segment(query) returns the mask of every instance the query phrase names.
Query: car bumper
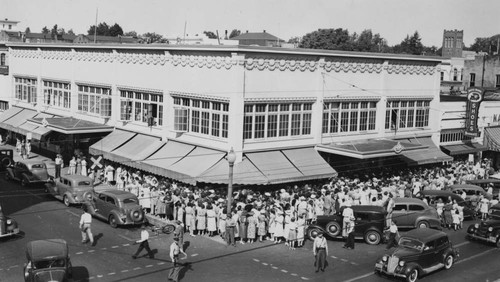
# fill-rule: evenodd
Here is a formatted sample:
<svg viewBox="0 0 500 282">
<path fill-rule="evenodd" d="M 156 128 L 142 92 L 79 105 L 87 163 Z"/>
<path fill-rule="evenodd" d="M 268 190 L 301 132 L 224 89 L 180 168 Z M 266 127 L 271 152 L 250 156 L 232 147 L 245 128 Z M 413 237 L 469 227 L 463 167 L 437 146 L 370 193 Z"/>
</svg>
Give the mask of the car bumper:
<svg viewBox="0 0 500 282">
<path fill-rule="evenodd" d="M 382 264 L 378 263 L 376 263 L 375 268 L 375 272 L 390 276 L 402 278 L 406 278 L 406 275 L 403 273 L 391 272 L 387 271 L 386 267 Z"/>
<path fill-rule="evenodd" d="M 471 239 L 479 240 L 482 241 L 491 243 L 495 243 L 497 242 L 497 238 L 493 236 L 483 237 L 485 236 L 479 236 L 475 234 L 470 234 L 470 233 L 466 235 Z"/>
<path fill-rule="evenodd" d="M 0 238 L 5 237 L 12 236 L 19 233 L 19 228 L 15 228 L 12 230 L 7 230 L 7 233 L 3 234 L 0 235 Z"/>
</svg>

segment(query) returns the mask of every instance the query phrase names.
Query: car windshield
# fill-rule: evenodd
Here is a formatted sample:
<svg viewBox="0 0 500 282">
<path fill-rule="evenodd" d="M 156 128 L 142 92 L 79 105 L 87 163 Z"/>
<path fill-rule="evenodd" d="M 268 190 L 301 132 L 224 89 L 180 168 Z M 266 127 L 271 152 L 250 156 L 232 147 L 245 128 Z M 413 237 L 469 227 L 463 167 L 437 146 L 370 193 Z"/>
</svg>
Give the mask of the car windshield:
<svg viewBox="0 0 500 282">
<path fill-rule="evenodd" d="M 423 243 L 415 239 L 406 237 L 402 237 L 399 241 L 399 246 L 406 247 L 406 248 L 415 249 L 419 251 L 421 251 L 423 248 Z"/>
<path fill-rule="evenodd" d="M 80 181 L 79 183 L 78 181 L 78 186 L 90 186 L 91 184 L 91 182 L 89 181 Z"/>
<path fill-rule="evenodd" d="M 126 204 L 131 203 L 138 204 L 137 200 L 133 198 L 125 198 L 124 200 L 123 198 L 123 203 Z"/>
<path fill-rule="evenodd" d="M 32 164 L 32 169 L 41 169 L 45 168 L 45 165 L 43 164 Z"/>
<path fill-rule="evenodd" d="M 56 259 L 44 260 L 34 262 L 34 265 L 35 269 L 44 269 L 56 267 L 64 267 L 65 265 L 65 260 L 61 258 L 60 259 Z"/>
</svg>

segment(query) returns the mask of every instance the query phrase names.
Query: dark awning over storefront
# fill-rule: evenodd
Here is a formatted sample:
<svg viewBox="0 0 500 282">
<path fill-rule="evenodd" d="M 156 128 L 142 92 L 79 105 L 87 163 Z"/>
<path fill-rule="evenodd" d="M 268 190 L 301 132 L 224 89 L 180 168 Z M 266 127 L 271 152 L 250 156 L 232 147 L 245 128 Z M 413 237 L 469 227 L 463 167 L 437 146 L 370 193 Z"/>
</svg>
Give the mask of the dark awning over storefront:
<svg viewBox="0 0 500 282">
<path fill-rule="evenodd" d="M 489 128 L 485 128 L 485 138 L 486 142 L 485 143 L 487 146 L 488 150 L 499 152 L 500 152 L 500 127 L 487 127 Z"/>
<path fill-rule="evenodd" d="M 19 132 L 19 126 L 25 123 L 29 119 L 33 118 L 37 113 L 37 112 L 33 110 L 15 107 L 14 107 L 3 113 L 9 116 L 3 120 L 0 116 L 1 121 L 2 120 L 0 123 L 0 127 L 10 131 L 18 132 L 24 134 L 27 132 Z"/>
<path fill-rule="evenodd" d="M 434 143 L 430 137 L 415 137 L 404 140 L 414 144 L 419 144 L 427 148 L 419 150 L 413 151 L 408 151 L 404 150 L 400 153 L 403 159 L 408 165 L 421 165 L 428 164 L 446 162 L 451 161 L 454 159 L 440 150 Z"/>
<path fill-rule="evenodd" d="M 114 127 L 89 121 L 84 120 L 71 117 L 37 117 L 31 118 L 28 121 L 37 125 L 45 127 L 49 130 L 56 131 L 65 134 L 75 134 L 109 132 L 113 131 Z"/>
<path fill-rule="evenodd" d="M 333 177 L 337 175 L 336 171 L 324 160 L 314 148 L 311 147 L 307 148 L 280 150 L 262 152 L 246 153 L 244 155 L 243 161 L 234 165 L 233 179 L 233 183 L 245 185 L 252 184 L 274 184 L 328 178 Z M 204 173 L 199 178 L 199 182 L 222 183 L 228 183 L 229 164 L 225 158 Z"/>
<path fill-rule="evenodd" d="M 487 150 L 487 146 L 477 143 L 465 143 L 463 144 L 445 145 L 441 147 L 445 153 L 452 156 L 457 155 L 474 153 Z"/>
</svg>

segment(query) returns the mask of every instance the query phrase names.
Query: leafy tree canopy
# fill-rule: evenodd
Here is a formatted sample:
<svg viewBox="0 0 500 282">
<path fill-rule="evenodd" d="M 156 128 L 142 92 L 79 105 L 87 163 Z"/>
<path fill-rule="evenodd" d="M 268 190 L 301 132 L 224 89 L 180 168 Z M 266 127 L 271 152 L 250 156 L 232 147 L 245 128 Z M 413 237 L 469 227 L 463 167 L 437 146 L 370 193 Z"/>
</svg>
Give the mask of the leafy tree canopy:
<svg viewBox="0 0 500 282">
<path fill-rule="evenodd" d="M 499 44 L 500 35 L 495 35 L 490 37 L 484 38 L 476 38 L 473 44 L 468 48 L 467 49 L 471 51 L 480 52 L 485 52 L 489 54 L 493 54 L 493 53 L 497 52 L 497 47 Z"/>
<path fill-rule="evenodd" d="M 217 36 L 214 32 L 210 31 L 205 31 L 203 32 L 208 38 L 213 39 L 217 39 Z"/>
<path fill-rule="evenodd" d="M 42 29 L 42 33 L 45 34 L 49 34 L 50 32 L 50 30 L 46 27 L 48 26 L 44 26 Z"/>
<path fill-rule="evenodd" d="M 229 37 L 230 38 L 232 38 L 240 35 L 241 33 L 241 31 L 236 29 L 233 29 L 230 34 Z"/>
</svg>

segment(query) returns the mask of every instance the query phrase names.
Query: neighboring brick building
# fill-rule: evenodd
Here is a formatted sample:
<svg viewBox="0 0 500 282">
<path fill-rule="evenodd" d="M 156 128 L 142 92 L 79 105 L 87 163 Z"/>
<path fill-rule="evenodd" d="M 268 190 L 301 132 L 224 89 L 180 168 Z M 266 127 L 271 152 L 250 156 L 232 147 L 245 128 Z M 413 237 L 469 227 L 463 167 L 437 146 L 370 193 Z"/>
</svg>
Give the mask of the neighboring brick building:
<svg viewBox="0 0 500 282">
<path fill-rule="evenodd" d="M 469 60 L 465 61 L 463 77 L 464 75 L 463 83 L 465 87 L 483 87 L 489 89 L 496 88 L 500 88 L 500 55 L 477 54 L 474 60 Z"/>
<path fill-rule="evenodd" d="M 463 30 L 444 30 L 443 37 L 442 53 L 442 57 L 449 57 L 447 58 L 456 57 L 462 57 L 463 43 Z"/>
<path fill-rule="evenodd" d="M 255 33 L 249 32 L 244 33 L 230 39 L 234 40 L 238 40 L 239 41 L 239 45 L 254 45 L 272 47 L 280 47 L 282 43 L 286 42 L 285 41 L 275 36 L 268 33 L 265 30 L 262 32 Z"/>
</svg>

